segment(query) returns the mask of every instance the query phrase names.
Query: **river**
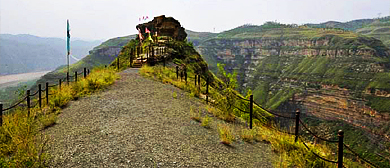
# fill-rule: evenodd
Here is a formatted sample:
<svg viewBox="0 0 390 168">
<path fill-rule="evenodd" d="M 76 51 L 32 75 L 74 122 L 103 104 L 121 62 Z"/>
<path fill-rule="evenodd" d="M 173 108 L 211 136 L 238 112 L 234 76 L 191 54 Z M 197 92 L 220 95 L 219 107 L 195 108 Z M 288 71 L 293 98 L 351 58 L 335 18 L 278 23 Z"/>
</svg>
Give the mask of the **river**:
<svg viewBox="0 0 390 168">
<path fill-rule="evenodd" d="M 25 73 L 9 75 L 0 76 L 0 88 L 3 88 L 11 86 L 16 86 L 18 83 L 27 81 L 37 79 L 49 72 L 51 71 L 43 71 L 41 72 L 37 72 Z"/>
</svg>

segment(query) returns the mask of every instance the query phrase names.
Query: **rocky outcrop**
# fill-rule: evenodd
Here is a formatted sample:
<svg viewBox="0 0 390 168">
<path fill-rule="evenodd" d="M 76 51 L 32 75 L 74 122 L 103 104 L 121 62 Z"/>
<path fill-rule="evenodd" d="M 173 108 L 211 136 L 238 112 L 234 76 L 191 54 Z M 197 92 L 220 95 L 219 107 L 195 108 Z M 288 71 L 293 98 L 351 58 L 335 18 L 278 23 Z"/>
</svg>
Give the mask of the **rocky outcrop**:
<svg viewBox="0 0 390 168">
<path fill-rule="evenodd" d="M 123 47 L 119 47 L 113 46 L 115 47 L 110 47 L 100 48 L 95 50 L 91 50 L 90 53 L 91 54 L 95 54 L 103 56 L 109 56 L 116 57 L 120 52 L 122 48 Z"/>
<path fill-rule="evenodd" d="M 160 15 L 162 16 L 153 17 L 155 18 L 151 21 L 147 23 L 137 25 L 136 28 L 140 30 L 142 34 L 146 35 L 145 32 L 145 28 L 149 28 L 148 29 L 154 36 L 157 31 L 157 36 L 168 36 L 176 40 L 182 41 L 186 39 L 187 35 L 184 28 L 182 27 L 181 26 L 180 22 L 171 17 L 165 17 L 165 15 Z"/>
</svg>

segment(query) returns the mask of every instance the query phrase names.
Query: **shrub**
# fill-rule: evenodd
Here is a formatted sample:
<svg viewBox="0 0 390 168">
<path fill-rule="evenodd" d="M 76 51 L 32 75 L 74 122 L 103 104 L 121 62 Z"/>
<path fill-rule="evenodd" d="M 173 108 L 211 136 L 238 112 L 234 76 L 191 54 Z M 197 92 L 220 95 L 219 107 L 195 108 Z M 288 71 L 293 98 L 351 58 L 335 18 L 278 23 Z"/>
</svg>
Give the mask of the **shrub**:
<svg viewBox="0 0 390 168">
<path fill-rule="evenodd" d="M 112 84 L 119 76 L 111 69 L 95 69 L 86 79 L 82 79 L 78 82 L 69 85 L 65 84 L 60 88 L 51 89 L 51 95 L 49 99 L 49 107 L 44 107 L 42 111 L 38 108 L 30 108 L 30 116 L 27 116 L 27 110 L 20 108 L 15 109 L 12 113 L 3 115 L 3 124 L 0 128 L 0 167 L 46 167 L 46 161 L 49 157 L 45 150 L 48 139 L 46 136 L 40 133 L 41 130 L 56 123 L 57 115 L 57 110 L 61 107 L 65 106 L 69 101 L 77 97 L 86 93 L 91 93 Z"/>
<path fill-rule="evenodd" d="M 201 126 L 202 126 L 206 128 L 210 128 L 210 123 L 212 122 L 212 118 L 210 117 L 206 114 L 206 115 L 202 120 Z"/>
<path fill-rule="evenodd" d="M 177 99 L 177 94 L 174 90 L 173 94 L 173 98 L 176 99 Z"/>
<path fill-rule="evenodd" d="M 191 119 L 196 120 L 194 121 L 200 122 L 201 120 L 202 113 L 200 109 L 199 112 L 200 113 L 195 113 L 195 112 L 191 106 L 190 111 Z"/>
<path fill-rule="evenodd" d="M 247 142 L 252 142 L 254 138 L 254 131 L 249 129 L 242 129 L 240 135 L 241 139 Z"/>
<path fill-rule="evenodd" d="M 226 145 L 230 145 L 232 142 L 233 140 L 234 142 L 234 137 L 231 130 L 229 126 L 225 124 L 219 124 L 218 127 L 219 139 L 220 137 L 221 143 L 222 143 Z"/>
</svg>

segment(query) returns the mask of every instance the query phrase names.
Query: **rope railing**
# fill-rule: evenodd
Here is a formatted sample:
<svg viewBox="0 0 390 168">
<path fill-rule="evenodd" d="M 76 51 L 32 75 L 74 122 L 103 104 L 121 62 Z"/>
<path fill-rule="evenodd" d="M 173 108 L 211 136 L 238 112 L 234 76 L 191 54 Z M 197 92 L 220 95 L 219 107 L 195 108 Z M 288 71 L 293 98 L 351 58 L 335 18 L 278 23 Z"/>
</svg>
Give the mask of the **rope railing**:
<svg viewBox="0 0 390 168">
<path fill-rule="evenodd" d="M 254 104 L 266 111 L 271 114 L 276 116 L 288 119 L 295 119 L 295 117 L 290 117 L 281 115 L 274 112 L 269 111 L 271 110 L 267 110 L 263 108 L 261 108 L 263 107 L 255 102 L 254 103 Z"/>
<path fill-rule="evenodd" d="M 2 111 L 6 111 L 16 107 L 17 106 L 27 99 L 27 96 L 26 96 L 18 102 L 11 106 L 2 110 Z"/>
<path fill-rule="evenodd" d="M 345 146 L 349 152 L 350 151 L 357 157 L 370 165 L 374 167 L 379 167 L 374 164 L 366 159 L 362 157 L 354 151 L 348 146 L 343 143 L 343 135 L 342 131 L 339 131 L 339 140 L 332 140 L 324 138 L 321 137 L 312 132 L 306 124 L 300 119 L 299 118 L 299 112 L 298 110 L 295 117 L 290 117 L 281 115 L 271 111 L 272 110 L 267 110 L 265 109 L 260 105 L 255 102 L 253 102 L 254 104 L 271 114 L 280 117 L 290 119 L 295 119 L 296 121 L 296 128 L 295 133 L 290 133 L 290 132 L 275 128 L 271 127 L 268 127 L 268 128 L 284 133 L 297 136 L 296 137 L 296 141 L 300 138 L 305 147 L 310 151 L 317 157 L 327 162 L 334 163 L 338 164 L 338 167 L 345 167 L 343 164 L 343 151 L 342 146 Z M 320 140 L 330 143 L 338 143 L 339 148 L 339 152 L 338 156 L 339 160 L 337 161 L 333 161 L 325 158 L 319 155 L 309 148 L 309 146 L 307 145 L 299 134 L 299 124 L 301 124 L 306 131 L 312 136 Z M 247 113 L 246 111 L 233 105 L 233 107 L 241 111 L 242 112 Z M 235 95 L 242 100 L 248 100 L 236 94 Z"/>
<path fill-rule="evenodd" d="M 339 163 L 337 161 L 333 161 L 325 158 L 319 155 L 310 149 L 307 144 L 306 144 L 302 138 L 298 138 L 301 140 L 302 144 L 304 144 L 305 147 L 310 151 L 311 151 L 311 153 L 315 155 L 317 157 L 325 161 L 332 163 L 337 163 L 335 164 Z"/>
<path fill-rule="evenodd" d="M 251 113 L 249 112 L 248 112 L 244 110 L 242 110 L 242 109 L 237 107 L 233 105 L 233 107 L 244 113 Z"/>
<path fill-rule="evenodd" d="M 308 128 L 302 121 L 302 120 L 299 119 L 299 121 L 302 125 L 310 134 L 316 138 L 321 140 L 324 141 L 332 143 L 338 143 L 338 141 L 336 140 L 330 140 L 320 137 L 316 135 L 309 129 Z"/>
<path fill-rule="evenodd" d="M 38 89 L 35 93 L 28 95 L 30 96 L 34 96 L 38 94 L 39 92 L 39 91 Z"/>
<path fill-rule="evenodd" d="M 41 84 L 38 85 L 38 89 L 35 93 L 31 94 L 30 95 L 30 90 L 27 90 L 27 95 L 23 98 L 13 105 L 7 108 L 3 108 L 3 104 L 1 102 L 0 105 L 0 126 L 2 126 L 3 120 L 2 121 L 3 112 L 10 110 L 16 107 L 22 103 L 23 101 L 27 100 L 27 102 L 28 116 L 30 113 L 30 108 L 37 106 L 39 103 L 39 107 L 41 108 L 42 102 L 42 100 L 45 100 L 45 98 L 47 103 L 49 101 L 48 97 L 49 95 L 53 95 L 53 93 L 47 93 L 49 92 L 49 88 L 52 87 L 58 86 L 61 87 L 61 82 L 64 81 L 64 82 L 67 81 L 68 78 L 71 78 L 77 76 L 78 72 L 76 70 L 75 75 L 76 76 L 70 76 L 68 75 L 67 77 L 60 79 L 58 84 L 55 84 L 49 85 L 47 81 L 46 83 L 46 87 L 42 89 L 41 86 Z M 83 70 L 80 74 L 84 74 L 84 75 L 85 78 L 88 74 L 89 76 L 89 70 L 88 68 L 88 72 L 86 68 L 84 68 L 84 72 Z M 46 92 L 46 96 L 43 96 L 40 94 L 44 92 Z M 38 95 L 38 98 L 35 99 L 34 96 L 35 96 Z M 33 100 L 31 100 L 31 97 L 33 97 Z M 83 76 L 80 76 L 80 78 L 83 77 Z M 68 81 L 71 82 L 71 80 Z M 31 104 L 34 103 L 36 104 Z M 39 96 L 38 94 L 39 92 Z"/>
<path fill-rule="evenodd" d="M 232 92 L 232 93 L 242 100 L 249 101 L 251 101 L 247 99 L 242 97 L 242 96 L 237 95 L 235 92 Z"/>
<path fill-rule="evenodd" d="M 346 149 L 352 153 L 357 157 L 367 163 L 376 168 L 378 168 L 380 167 L 376 165 L 362 157 L 357 153 L 350 148 L 349 146 L 344 143 L 343 144 L 343 145 Z"/>
</svg>

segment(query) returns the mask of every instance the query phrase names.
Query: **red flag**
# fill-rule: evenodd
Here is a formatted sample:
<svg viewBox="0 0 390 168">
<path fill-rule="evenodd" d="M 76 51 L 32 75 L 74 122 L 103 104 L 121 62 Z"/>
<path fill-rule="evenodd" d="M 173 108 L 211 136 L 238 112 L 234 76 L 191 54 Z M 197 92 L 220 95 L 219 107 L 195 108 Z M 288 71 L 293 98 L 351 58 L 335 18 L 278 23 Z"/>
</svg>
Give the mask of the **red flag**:
<svg viewBox="0 0 390 168">
<path fill-rule="evenodd" d="M 146 16 L 145 20 L 148 19 L 148 16 Z"/>
<path fill-rule="evenodd" d="M 145 33 L 150 33 L 150 32 L 146 26 L 145 31 Z"/>
</svg>

